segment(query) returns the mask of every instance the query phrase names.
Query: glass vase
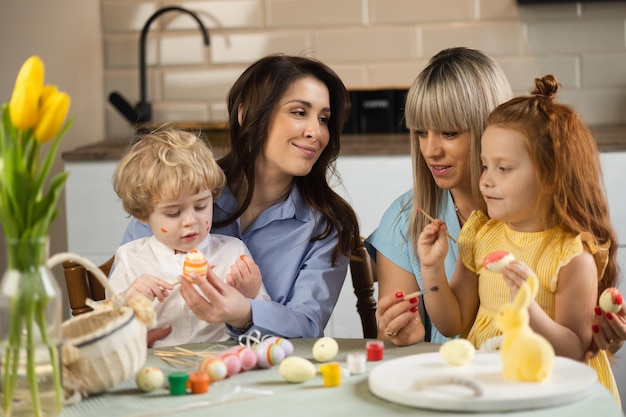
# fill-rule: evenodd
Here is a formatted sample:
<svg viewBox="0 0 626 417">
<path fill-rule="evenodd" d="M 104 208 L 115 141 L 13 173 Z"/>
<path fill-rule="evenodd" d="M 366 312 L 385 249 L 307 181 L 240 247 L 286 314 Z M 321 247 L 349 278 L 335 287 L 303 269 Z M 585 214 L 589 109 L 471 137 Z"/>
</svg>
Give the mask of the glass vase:
<svg viewBox="0 0 626 417">
<path fill-rule="evenodd" d="M 56 279 L 46 265 L 48 240 L 44 237 L 35 239 L 7 239 L 7 256 L 8 266 L 0 282 L 0 393 L 2 401 L 2 416 L 7 417 L 32 417 L 57 416 L 61 411 L 63 397 L 61 383 L 59 349 L 61 341 L 61 332 L 63 297 Z"/>
</svg>

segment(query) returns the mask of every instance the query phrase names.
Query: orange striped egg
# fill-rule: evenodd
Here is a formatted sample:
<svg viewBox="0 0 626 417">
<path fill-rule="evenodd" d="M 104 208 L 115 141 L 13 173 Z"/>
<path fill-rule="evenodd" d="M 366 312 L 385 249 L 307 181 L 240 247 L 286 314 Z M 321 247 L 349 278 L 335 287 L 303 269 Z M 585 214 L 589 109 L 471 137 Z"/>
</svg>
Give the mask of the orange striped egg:
<svg viewBox="0 0 626 417">
<path fill-rule="evenodd" d="M 208 269 L 208 262 L 205 257 L 202 253 L 195 249 L 189 252 L 186 256 L 183 265 L 183 275 L 192 282 L 193 278 L 191 274 L 196 274 L 201 277 L 206 277 Z"/>
</svg>

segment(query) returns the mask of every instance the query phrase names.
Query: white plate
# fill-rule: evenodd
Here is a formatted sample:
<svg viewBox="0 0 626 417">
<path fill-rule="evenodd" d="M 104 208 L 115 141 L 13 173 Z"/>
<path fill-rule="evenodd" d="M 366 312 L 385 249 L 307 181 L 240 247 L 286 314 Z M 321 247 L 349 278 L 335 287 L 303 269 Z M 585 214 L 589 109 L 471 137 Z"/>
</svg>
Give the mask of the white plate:
<svg viewBox="0 0 626 417">
<path fill-rule="evenodd" d="M 544 382 L 536 383 L 511 381 L 503 379 L 500 353 L 477 353 L 471 362 L 463 366 L 451 366 L 446 363 L 438 352 L 403 357 L 385 362 L 375 367 L 369 374 L 369 389 L 375 395 L 385 400 L 412 407 L 439 410 L 476 412 L 481 411 L 507 411 L 549 407 L 579 400 L 589 395 L 597 381 L 596 372 L 586 364 L 562 357 L 556 357 L 552 374 Z M 452 378 L 470 380 L 480 388 L 481 395 L 466 386 L 454 384 L 438 384 L 434 381 L 443 381 Z"/>
</svg>

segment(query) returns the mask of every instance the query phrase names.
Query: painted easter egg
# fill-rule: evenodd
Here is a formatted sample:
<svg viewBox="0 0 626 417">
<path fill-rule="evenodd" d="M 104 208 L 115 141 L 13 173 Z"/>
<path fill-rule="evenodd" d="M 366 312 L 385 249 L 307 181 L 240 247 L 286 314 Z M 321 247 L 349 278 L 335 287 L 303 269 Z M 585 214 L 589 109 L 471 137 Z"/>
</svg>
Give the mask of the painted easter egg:
<svg viewBox="0 0 626 417">
<path fill-rule="evenodd" d="M 241 360 L 237 354 L 233 352 L 226 351 L 217 357 L 226 365 L 227 371 L 227 376 L 229 377 L 236 374 L 240 372 L 242 368 L 242 364 Z"/>
<path fill-rule="evenodd" d="M 202 253 L 195 249 L 187 253 L 184 260 L 183 267 L 183 275 L 191 282 L 193 282 L 193 278 L 192 274 L 195 274 L 201 277 L 206 277 L 208 269 L 208 262 L 205 257 Z"/>
<path fill-rule="evenodd" d="M 241 367 L 244 371 L 252 369 L 257 365 L 258 358 L 255 352 L 251 348 L 244 346 L 234 346 L 229 349 L 229 351 L 233 352 L 240 358 L 241 362 Z"/>
<path fill-rule="evenodd" d="M 483 266 L 488 270 L 493 272 L 500 273 L 504 267 L 508 265 L 511 262 L 515 260 L 514 256 L 510 253 L 506 251 L 495 251 L 486 256 L 483 261 Z"/>
<path fill-rule="evenodd" d="M 281 347 L 275 344 L 266 342 L 263 342 L 257 345 L 256 345 L 254 349 L 258 359 L 257 363 L 258 367 L 263 368 L 268 368 L 278 364 L 282 362 L 285 357 L 285 353 Z"/>
<path fill-rule="evenodd" d="M 136 383 L 138 388 L 145 392 L 149 392 L 161 387 L 164 381 L 164 375 L 162 371 L 158 368 L 154 366 L 145 366 L 139 370 L 136 374 Z"/>
<path fill-rule="evenodd" d="M 199 370 L 208 374 L 212 382 L 213 381 L 217 381 L 225 379 L 228 375 L 228 369 L 225 363 L 220 359 L 216 357 L 209 357 L 202 360 L 200 364 Z"/>
<path fill-rule="evenodd" d="M 281 347 L 285 353 L 285 357 L 289 356 L 293 353 L 294 349 L 292 342 L 287 339 L 280 337 L 271 337 L 265 340 L 267 340 L 267 341 L 275 344 Z"/>
<path fill-rule="evenodd" d="M 620 291 L 616 288 L 611 287 L 604 290 L 601 295 L 599 299 L 599 304 L 602 310 L 606 312 L 616 313 L 620 311 L 622 307 L 623 299 Z"/>
</svg>

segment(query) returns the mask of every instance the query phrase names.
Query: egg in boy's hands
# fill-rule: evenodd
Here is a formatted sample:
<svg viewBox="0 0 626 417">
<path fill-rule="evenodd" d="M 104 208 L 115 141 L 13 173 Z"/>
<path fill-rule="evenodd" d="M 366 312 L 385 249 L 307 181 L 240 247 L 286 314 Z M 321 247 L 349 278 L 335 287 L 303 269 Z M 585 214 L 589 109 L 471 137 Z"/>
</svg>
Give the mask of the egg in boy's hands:
<svg viewBox="0 0 626 417">
<path fill-rule="evenodd" d="M 189 252 L 185 257 L 183 265 L 183 275 L 188 281 L 193 283 L 195 278 L 193 277 L 196 275 L 200 277 L 206 277 L 208 270 L 208 262 L 205 257 L 202 253 L 195 249 Z"/>
</svg>

